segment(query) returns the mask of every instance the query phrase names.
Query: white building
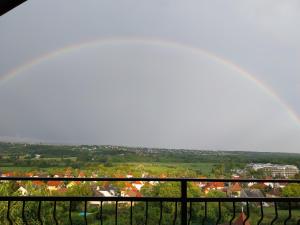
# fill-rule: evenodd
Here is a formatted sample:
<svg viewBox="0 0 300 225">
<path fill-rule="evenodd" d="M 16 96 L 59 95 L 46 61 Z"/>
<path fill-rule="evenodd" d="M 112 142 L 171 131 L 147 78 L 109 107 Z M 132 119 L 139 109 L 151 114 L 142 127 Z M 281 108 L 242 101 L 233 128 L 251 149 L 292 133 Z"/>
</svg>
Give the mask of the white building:
<svg viewBox="0 0 300 225">
<path fill-rule="evenodd" d="M 265 170 L 263 171 L 268 172 L 274 177 L 279 176 L 279 177 L 283 177 L 287 178 L 295 175 L 299 173 L 299 170 L 297 166 L 293 165 L 283 165 L 267 163 L 252 163 L 247 166 L 249 167 L 256 171 L 259 170 Z"/>
</svg>

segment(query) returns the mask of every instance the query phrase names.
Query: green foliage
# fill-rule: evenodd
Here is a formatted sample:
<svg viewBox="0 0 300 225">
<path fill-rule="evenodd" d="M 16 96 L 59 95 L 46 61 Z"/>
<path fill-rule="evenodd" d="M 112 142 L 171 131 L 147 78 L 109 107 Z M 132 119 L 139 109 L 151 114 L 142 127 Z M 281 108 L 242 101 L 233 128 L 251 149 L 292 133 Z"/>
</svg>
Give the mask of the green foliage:
<svg viewBox="0 0 300 225">
<path fill-rule="evenodd" d="M 285 197 L 299 197 L 300 195 L 300 184 L 289 184 L 283 188 L 282 191 L 282 195 Z"/>
</svg>

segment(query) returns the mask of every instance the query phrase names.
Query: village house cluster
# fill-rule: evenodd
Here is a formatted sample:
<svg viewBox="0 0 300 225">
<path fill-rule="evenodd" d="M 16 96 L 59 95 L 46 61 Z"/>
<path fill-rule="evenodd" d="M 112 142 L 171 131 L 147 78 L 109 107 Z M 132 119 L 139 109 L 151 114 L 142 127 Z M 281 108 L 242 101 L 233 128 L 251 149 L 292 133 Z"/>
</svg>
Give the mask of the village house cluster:
<svg viewBox="0 0 300 225">
<path fill-rule="evenodd" d="M 280 197 L 281 191 L 288 183 L 272 182 L 239 182 L 240 177 L 237 175 L 232 175 L 233 182 L 198 182 L 197 185 L 206 196 L 213 191 L 218 191 L 223 193 L 227 197 L 238 197 L 251 198 L 276 197 Z M 272 179 L 272 177 L 265 177 L 266 181 Z M 199 177 L 204 179 L 206 177 Z"/>
<path fill-rule="evenodd" d="M 113 197 L 113 196 L 132 197 L 142 197 L 141 189 L 145 184 L 145 182 L 139 181 L 129 182 L 125 182 L 122 188 L 118 188 L 112 183 L 104 182 L 100 185 L 95 181 L 89 182 L 90 186 L 94 196 Z M 50 193 L 55 192 L 62 194 L 66 193 L 69 189 L 75 186 L 86 183 L 85 181 L 73 181 L 67 182 L 54 180 L 45 182 L 43 181 L 35 180 L 31 182 L 34 188 L 45 187 Z M 64 173 L 60 173 L 52 175 L 51 176 L 44 173 L 36 173 L 38 174 L 30 173 L 26 173 L 21 176 L 27 177 L 31 177 L 35 178 L 42 177 L 52 177 L 57 178 L 61 177 L 68 178 L 78 177 L 79 178 L 83 178 L 87 177 L 84 172 L 81 171 L 74 175 L 72 169 L 68 168 Z M 18 182 L 19 188 L 18 190 L 19 194 L 25 196 L 31 194 L 26 190 L 26 186 L 22 182 Z M 9 172 L 5 173 L 1 173 L 1 177 L 11 177 L 17 175 L 13 172 Z M 92 173 L 89 177 L 94 178 L 99 177 L 96 173 Z M 158 182 L 147 182 L 147 185 L 156 185 Z M 130 178 L 134 175 L 128 174 L 125 178 Z M 90 202 L 90 204 L 100 204 L 100 202 Z M 1 182 L 6 182 L 5 180 Z"/>
<path fill-rule="evenodd" d="M 201 192 L 206 195 L 213 191 L 217 191 L 221 192 L 228 197 L 280 197 L 280 190 L 286 186 L 286 183 L 279 183 L 265 182 L 261 183 L 253 182 L 243 183 L 239 182 L 240 176 L 238 175 L 232 175 L 233 180 L 237 180 L 234 182 L 195 182 L 194 185 L 198 187 Z M 123 185 L 117 187 L 113 182 L 104 182 L 100 185 L 95 181 L 89 183 L 94 196 L 113 197 L 113 196 L 132 197 L 142 197 L 141 189 L 146 185 L 151 186 L 159 184 L 159 182 L 154 181 L 146 182 L 140 181 L 124 182 Z M 45 187 L 51 192 L 65 193 L 69 189 L 75 186 L 86 182 L 76 181 L 67 182 L 54 180 L 45 182 L 36 180 L 31 182 L 34 187 Z M 75 175 L 71 168 L 69 168 L 63 173 L 51 175 L 53 178 L 60 177 L 70 178 L 74 177 L 83 178 L 87 177 L 84 172 L 80 171 Z M 50 175 L 45 174 L 39 174 L 27 173 L 23 176 L 32 177 L 50 177 Z M 19 191 L 21 195 L 27 195 L 29 194 L 24 185 L 20 182 L 20 186 Z M 16 175 L 11 172 L 1 174 L 2 178 Z M 99 177 L 96 173 L 92 173 L 89 177 L 94 178 Z M 134 175 L 128 174 L 122 178 L 132 178 Z M 98 202 L 91 202 L 91 204 L 98 204 Z M 272 179 L 272 177 L 266 177 L 266 179 Z M 256 164 L 252 166 L 257 166 L 262 164 Z M 143 178 L 147 175 L 143 174 Z M 205 178 L 204 176 L 199 178 Z"/>
</svg>

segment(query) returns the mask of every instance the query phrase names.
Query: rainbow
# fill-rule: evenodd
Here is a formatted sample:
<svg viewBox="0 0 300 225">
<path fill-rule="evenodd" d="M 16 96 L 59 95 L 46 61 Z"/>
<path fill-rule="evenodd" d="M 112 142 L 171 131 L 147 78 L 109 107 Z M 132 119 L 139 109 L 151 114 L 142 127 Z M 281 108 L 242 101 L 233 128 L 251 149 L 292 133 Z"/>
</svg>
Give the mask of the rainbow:
<svg viewBox="0 0 300 225">
<path fill-rule="evenodd" d="M 300 118 L 290 105 L 286 103 L 283 99 L 278 96 L 274 90 L 255 77 L 255 76 L 236 64 L 228 60 L 218 56 L 213 53 L 203 49 L 173 41 L 160 39 L 151 38 L 129 37 L 123 37 L 119 38 L 106 38 L 96 39 L 75 44 L 64 47 L 45 54 L 31 60 L 9 71 L 5 74 L 0 77 L 0 85 L 22 73 L 39 64 L 48 60 L 50 60 L 56 57 L 86 48 L 101 46 L 112 44 L 138 44 L 159 46 L 164 47 L 177 48 L 185 50 L 195 54 L 200 54 L 205 56 L 219 64 L 221 64 L 234 71 L 235 71 L 248 81 L 252 82 L 255 86 L 261 90 L 269 96 L 286 111 L 291 119 L 300 124 Z"/>
</svg>

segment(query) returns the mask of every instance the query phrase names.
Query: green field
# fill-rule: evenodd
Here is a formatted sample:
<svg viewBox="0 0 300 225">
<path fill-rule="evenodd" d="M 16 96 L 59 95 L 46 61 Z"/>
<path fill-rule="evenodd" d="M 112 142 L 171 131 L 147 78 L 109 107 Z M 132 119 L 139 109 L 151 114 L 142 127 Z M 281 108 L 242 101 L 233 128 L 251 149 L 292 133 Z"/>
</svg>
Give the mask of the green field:
<svg viewBox="0 0 300 225">
<path fill-rule="evenodd" d="M 175 173 L 178 172 L 187 170 L 191 170 L 197 172 L 206 176 L 210 176 L 212 168 L 217 164 L 215 163 L 114 163 L 115 166 L 127 165 L 134 168 L 142 167 L 144 170 L 149 172 L 152 174 L 167 174 L 175 172 Z"/>
</svg>

